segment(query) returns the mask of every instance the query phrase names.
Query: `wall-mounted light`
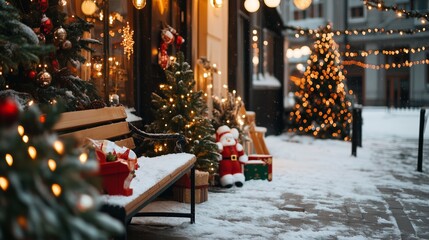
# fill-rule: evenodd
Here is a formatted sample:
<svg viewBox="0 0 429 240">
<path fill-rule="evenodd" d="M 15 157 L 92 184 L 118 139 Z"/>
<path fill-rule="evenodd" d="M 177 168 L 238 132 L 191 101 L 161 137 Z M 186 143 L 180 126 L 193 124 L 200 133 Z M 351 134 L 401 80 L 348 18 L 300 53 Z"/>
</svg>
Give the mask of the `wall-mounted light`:
<svg viewBox="0 0 429 240">
<path fill-rule="evenodd" d="M 221 0 L 210 0 L 210 3 L 212 7 L 217 8 L 221 8 L 223 4 L 223 1 Z"/>
<path fill-rule="evenodd" d="M 245 0 L 244 5 L 244 6 L 247 11 L 252 13 L 257 11 L 259 9 L 260 5 L 259 0 Z"/>
<path fill-rule="evenodd" d="M 97 10 L 98 9 L 96 4 L 94 0 L 84 0 L 81 5 L 81 9 L 84 14 L 88 16 L 90 16 L 94 14 Z"/>
<path fill-rule="evenodd" d="M 247 11 L 252 13 L 255 12 L 259 9 L 260 5 L 260 4 L 259 0 L 245 0 L 244 5 L 244 6 Z M 274 8 L 280 5 L 281 0 L 264 0 L 264 2 L 267 7 Z"/>
<path fill-rule="evenodd" d="M 312 1 L 313 0 L 294 0 L 293 2 L 296 7 L 297 8 L 301 10 L 305 10 L 306 9 L 311 5 Z"/>
<path fill-rule="evenodd" d="M 271 8 L 275 8 L 275 7 L 279 6 L 279 5 L 281 1 L 282 0 L 264 0 L 265 5 Z"/>
<path fill-rule="evenodd" d="M 146 5 L 146 0 L 132 0 L 132 2 L 135 8 L 139 10 L 144 8 Z"/>
</svg>

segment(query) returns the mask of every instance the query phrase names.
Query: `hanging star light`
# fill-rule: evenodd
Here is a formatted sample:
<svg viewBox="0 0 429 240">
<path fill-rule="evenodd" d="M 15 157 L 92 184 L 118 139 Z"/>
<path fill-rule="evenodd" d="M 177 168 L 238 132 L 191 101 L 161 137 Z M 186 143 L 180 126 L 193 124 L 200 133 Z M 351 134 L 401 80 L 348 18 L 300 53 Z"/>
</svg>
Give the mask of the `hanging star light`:
<svg viewBox="0 0 429 240">
<path fill-rule="evenodd" d="M 134 31 L 130 29 L 129 23 L 128 21 L 126 27 L 124 27 L 122 31 L 123 32 L 122 39 L 123 37 L 123 42 L 122 40 L 121 44 L 124 48 L 124 54 L 127 55 L 128 60 L 130 60 L 131 53 L 132 55 L 133 53 L 133 47 L 134 43 L 133 38 Z"/>
</svg>

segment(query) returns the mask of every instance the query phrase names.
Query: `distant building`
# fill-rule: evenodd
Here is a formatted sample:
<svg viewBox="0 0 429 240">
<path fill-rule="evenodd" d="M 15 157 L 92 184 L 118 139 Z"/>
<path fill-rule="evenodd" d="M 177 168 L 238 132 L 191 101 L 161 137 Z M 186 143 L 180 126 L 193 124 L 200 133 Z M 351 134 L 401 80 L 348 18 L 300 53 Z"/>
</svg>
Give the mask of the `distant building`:
<svg viewBox="0 0 429 240">
<path fill-rule="evenodd" d="M 364 51 L 408 49 L 407 53 L 393 55 L 373 54 L 364 57 L 360 56 L 352 59 L 368 65 L 364 68 L 353 65 L 345 65 L 348 87 L 354 91 L 358 103 L 365 105 L 400 107 L 408 107 L 429 105 L 429 64 L 416 64 L 411 67 L 398 67 L 398 63 L 422 61 L 429 58 L 428 48 L 429 44 L 429 32 L 424 32 L 413 34 L 366 34 L 356 34 L 348 35 L 342 34 L 334 38 L 344 53 L 346 44 L 350 45 L 350 51 Z M 362 0 L 313 0 L 309 8 L 302 10 L 297 9 L 291 0 L 284 0 L 280 6 L 283 20 L 286 25 L 312 29 L 316 29 L 320 26 L 330 23 L 335 30 L 361 30 L 378 28 L 397 30 L 401 29 L 409 30 L 418 28 L 429 27 L 428 22 L 420 19 L 400 17 L 393 11 L 380 11 L 376 9 L 368 10 Z M 295 37 L 295 32 L 285 30 L 285 48 L 284 96 L 288 96 L 292 78 L 301 76 L 308 57 L 308 49 L 313 44 L 310 37 Z M 419 12 L 429 12 L 428 0 L 400 0 L 390 1 L 386 0 L 383 6 L 392 6 L 396 4 L 398 8 L 404 9 L 408 11 L 415 10 Z M 371 68 L 378 66 L 387 66 L 391 67 L 387 69 L 383 68 L 377 70 Z M 285 98 L 285 107 L 288 107 L 289 100 Z M 420 47 L 426 47 L 425 50 L 416 51 Z M 415 54 L 410 50 L 415 49 Z"/>
</svg>

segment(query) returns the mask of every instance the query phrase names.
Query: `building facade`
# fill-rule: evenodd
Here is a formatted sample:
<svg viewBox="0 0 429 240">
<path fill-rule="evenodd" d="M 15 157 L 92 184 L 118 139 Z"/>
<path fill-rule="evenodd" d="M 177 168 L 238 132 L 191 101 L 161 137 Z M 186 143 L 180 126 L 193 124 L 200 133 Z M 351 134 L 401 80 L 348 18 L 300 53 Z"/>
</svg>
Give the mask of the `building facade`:
<svg viewBox="0 0 429 240">
<path fill-rule="evenodd" d="M 311 6 L 304 10 L 300 10 L 295 7 L 292 1 L 283 1 L 281 6 L 285 25 L 313 29 L 329 24 L 336 30 L 342 32 L 335 37 L 343 55 L 343 61 L 349 89 L 353 90 L 358 103 L 366 105 L 397 107 L 411 107 L 429 105 L 429 68 L 426 60 L 429 56 L 427 49 L 429 33 L 425 29 L 428 25 L 426 20 L 412 17 L 408 18 L 387 8 L 394 6 L 407 12 L 417 11 L 423 13 L 427 13 L 429 8 L 427 0 L 406 0 L 384 1 L 384 5 L 370 9 L 360 0 L 347 0 L 343 1 L 331 0 L 313 0 Z M 291 81 L 295 77 L 300 77 L 305 66 L 312 42 L 310 37 L 295 37 L 296 31 L 285 30 L 285 45 L 286 53 L 285 64 L 286 68 L 284 77 L 285 81 L 284 94 L 289 97 Z M 290 108 L 291 100 L 285 98 L 285 106 Z M 384 29 L 384 33 L 373 33 L 377 30 Z M 392 29 L 393 34 L 386 34 Z"/>
</svg>

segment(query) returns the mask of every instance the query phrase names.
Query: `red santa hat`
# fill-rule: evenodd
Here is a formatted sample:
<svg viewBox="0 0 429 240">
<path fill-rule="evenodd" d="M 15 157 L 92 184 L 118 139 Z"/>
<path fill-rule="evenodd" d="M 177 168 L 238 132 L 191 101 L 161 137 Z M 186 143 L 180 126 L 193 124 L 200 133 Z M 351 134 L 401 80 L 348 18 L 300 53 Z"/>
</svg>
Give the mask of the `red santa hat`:
<svg viewBox="0 0 429 240">
<path fill-rule="evenodd" d="M 235 128 L 229 128 L 228 126 L 224 125 L 218 128 L 216 132 L 216 141 L 218 142 L 227 134 L 231 134 L 232 137 L 237 140 L 239 136 L 239 133 L 237 129 Z"/>
<path fill-rule="evenodd" d="M 221 126 L 217 129 L 216 134 L 216 141 L 219 142 L 225 134 L 230 133 L 231 133 L 231 130 L 228 126 L 224 125 L 222 126 Z"/>
</svg>

